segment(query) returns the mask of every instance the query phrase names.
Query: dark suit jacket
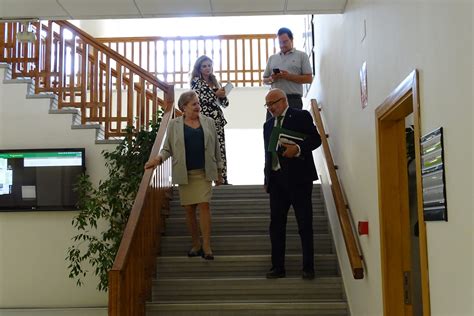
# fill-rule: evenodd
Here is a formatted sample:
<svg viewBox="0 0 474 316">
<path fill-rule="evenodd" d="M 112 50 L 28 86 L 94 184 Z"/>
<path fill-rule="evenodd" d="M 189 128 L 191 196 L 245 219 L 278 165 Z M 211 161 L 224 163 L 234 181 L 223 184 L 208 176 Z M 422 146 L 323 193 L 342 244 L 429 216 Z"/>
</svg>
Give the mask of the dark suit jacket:
<svg viewBox="0 0 474 316">
<path fill-rule="evenodd" d="M 282 125 L 283 128 L 308 135 L 306 139 L 299 144 L 301 153 L 299 157 L 291 158 L 285 158 L 280 155 L 278 155 L 282 173 L 290 185 L 302 183 L 308 183 L 312 182 L 318 178 L 313 158 L 312 151 L 321 145 L 321 138 L 314 125 L 313 120 L 309 112 L 305 110 L 300 110 L 292 108 L 288 108 Z M 275 122 L 275 118 L 273 117 L 264 124 L 265 165 L 265 182 L 268 190 L 271 185 L 270 180 L 270 173 L 272 169 L 272 161 L 271 152 L 267 151 L 270 138 Z"/>
</svg>

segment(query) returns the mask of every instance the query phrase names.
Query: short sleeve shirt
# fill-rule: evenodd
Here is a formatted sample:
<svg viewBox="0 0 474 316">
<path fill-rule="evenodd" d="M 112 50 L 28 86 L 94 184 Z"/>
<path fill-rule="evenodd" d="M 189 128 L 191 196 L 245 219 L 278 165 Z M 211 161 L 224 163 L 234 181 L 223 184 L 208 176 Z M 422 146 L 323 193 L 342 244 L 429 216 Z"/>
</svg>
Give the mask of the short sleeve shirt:
<svg viewBox="0 0 474 316">
<path fill-rule="evenodd" d="M 273 68 L 278 68 L 287 71 L 292 74 L 302 75 L 305 74 L 312 74 L 312 70 L 308 55 L 305 52 L 299 51 L 294 48 L 286 54 L 280 52 L 271 56 L 268 60 L 263 76 L 265 78 L 271 76 Z M 272 83 L 272 88 L 278 88 L 282 90 L 287 94 L 296 94 L 303 95 L 303 85 L 295 82 L 281 79 Z"/>
</svg>

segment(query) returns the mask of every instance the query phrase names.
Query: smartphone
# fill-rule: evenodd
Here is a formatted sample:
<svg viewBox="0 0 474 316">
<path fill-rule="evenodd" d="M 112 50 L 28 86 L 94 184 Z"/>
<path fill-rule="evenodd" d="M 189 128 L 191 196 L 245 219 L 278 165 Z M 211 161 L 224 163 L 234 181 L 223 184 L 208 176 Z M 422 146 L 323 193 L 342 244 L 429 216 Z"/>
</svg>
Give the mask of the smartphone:
<svg viewBox="0 0 474 316">
<path fill-rule="evenodd" d="M 280 73 L 280 69 L 278 68 L 273 68 L 273 73 L 275 74 Z"/>
</svg>

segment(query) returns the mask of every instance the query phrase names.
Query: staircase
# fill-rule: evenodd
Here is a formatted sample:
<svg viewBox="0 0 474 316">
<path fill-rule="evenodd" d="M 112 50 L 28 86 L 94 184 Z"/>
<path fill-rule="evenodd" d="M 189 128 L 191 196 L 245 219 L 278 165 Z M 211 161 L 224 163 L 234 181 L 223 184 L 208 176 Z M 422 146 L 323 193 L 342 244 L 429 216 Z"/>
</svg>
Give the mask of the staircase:
<svg viewBox="0 0 474 316">
<path fill-rule="evenodd" d="M 26 85 L 25 89 L 26 93 L 25 99 L 48 100 L 49 102 L 47 113 L 52 114 L 68 114 L 71 118 L 71 129 L 76 130 L 83 130 L 90 129 L 95 131 L 95 144 L 119 144 L 122 139 L 114 138 L 105 139 L 104 129 L 102 125 L 95 123 L 88 122 L 84 124 L 82 124 L 81 110 L 76 108 L 58 108 L 58 98 L 56 94 L 47 92 L 35 93 L 35 80 L 31 78 L 24 78 L 20 77 L 14 78 L 12 76 L 12 68 L 9 64 L 0 62 L 0 69 L 3 73 L 0 72 L 0 80 L 3 85 Z M 25 112 L 31 114 L 31 111 Z"/>
<path fill-rule="evenodd" d="M 7 75 L 12 83 L 24 82 L 29 83 L 29 95 L 34 95 L 38 98 L 52 98 L 50 113 L 73 114 L 73 127 L 77 129 L 86 128 L 93 128 L 97 130 L 97 139 L 99 143 L 106 143 L 109 138 L 113 142 L 128 135 L 128 129 L 134 127 L 133 132 L 149 128 L 149 122 L 157 120 L 158 109 L 171 110 L 174 100 L 174 90 L 173 86 L 159 80 L 145 70 L 98 41 L 93 37 L 69 22 L 56 20 L 58 21 L 40 21 L 32 23 L 32 30 L 36 35 L 35 42 L 19 42 L 15 34 L 19 31 L 26 32 L 26 26 L 18 22 L 0 23 L 0 63 L 9 64 Z"/>
<path fill-rule="evenodd" d="M 153 282 L 153 292 L 151 301 L 147 303 L 146 315 L 344 315 L 349 314 L 337 260 L 330 232 L 320 185 L 315 185 L 313 191 L 315 258 L 316 280 L 310 281 L 301 279 L 301 257 L 300 242 L 295 217 L 291 209 L 288 217 L 286 263 L 287 277 L 282 279 L 266 280 L 265 274 L 271 266 L 270 253 L 270 242 L 268 233 L 269 219 L 269 200 L 261 185 L 234 185 L 215 187 L 211 203 L 212 221 L 212 246 L 215 257 L 215 261 L 206 261 L 201 258 L 188 258 L 186 254 L 191 244 L 186 228 L 184 209 L 180 206 L 177 190 L 175 190 L 165 233 L 162 239 L 161 256 L 157 258 L 158 262 L 157 278 Z"/>
</svg>

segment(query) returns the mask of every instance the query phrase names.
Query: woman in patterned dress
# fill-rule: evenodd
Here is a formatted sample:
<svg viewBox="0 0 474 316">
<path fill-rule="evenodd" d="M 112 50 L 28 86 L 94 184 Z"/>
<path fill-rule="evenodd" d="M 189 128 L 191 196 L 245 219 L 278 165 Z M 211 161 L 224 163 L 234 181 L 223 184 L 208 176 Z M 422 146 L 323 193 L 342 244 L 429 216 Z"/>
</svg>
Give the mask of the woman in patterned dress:
<svg viewBox="0 0 474 316">
<path fill-rule="evenodd" d="M 225 94 L 225 91 L 219 83 L 213 73 L 213 62 L 208 56 L 202 55 L 196 61 L 191 76 L 191 89 L 195 91 L 198 95 L 201 106 L 201 113 L 211 118 L 215 121 L 220 146 L 221 156 L 223 163 L 222 176 L 224 181 L 223 184 L 228 184 L 227 175 L 227 165 L 225 143 L 224 127 L 227 123 L 224 117 L 222 109 L 228 106 L 229 102 Z"/>
</svg>

